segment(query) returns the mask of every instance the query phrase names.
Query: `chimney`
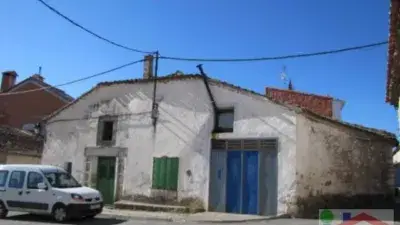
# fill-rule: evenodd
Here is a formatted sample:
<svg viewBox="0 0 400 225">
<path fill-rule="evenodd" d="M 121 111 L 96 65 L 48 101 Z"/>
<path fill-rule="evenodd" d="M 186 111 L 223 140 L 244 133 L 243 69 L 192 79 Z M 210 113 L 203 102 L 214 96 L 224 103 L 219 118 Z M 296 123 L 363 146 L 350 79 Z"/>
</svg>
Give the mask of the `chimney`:
<svg viewBox="0 0 400 225">
<path fill-rule="evenodd" d="M 144 58 L 144 64 L 143 79 L 149 79 L 153 78 L 153 59 L 154 59 L 153 55 L 146 55 Z"/>
<path fill-rule="evenodd" d="M 39 74 L 35 74 L 31 76 L 33 78 L 38 80 L 42 82 L 44 81 L 44 77 Z"/>
<path fill-rule="evenodd" d="M 0 91 L 2 92 L 6 91 L 15 85 L 16 81 L 16 77 L 18 76 L 16 72 L 14 71 L 6 71 L 2 73 L 2 79 Z"/>
</svg>

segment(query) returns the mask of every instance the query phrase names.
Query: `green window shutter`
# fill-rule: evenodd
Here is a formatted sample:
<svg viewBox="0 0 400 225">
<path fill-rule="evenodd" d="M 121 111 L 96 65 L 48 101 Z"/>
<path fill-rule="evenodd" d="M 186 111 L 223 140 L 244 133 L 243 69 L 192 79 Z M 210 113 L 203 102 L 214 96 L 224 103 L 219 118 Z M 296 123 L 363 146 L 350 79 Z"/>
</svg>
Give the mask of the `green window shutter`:
<svg viewBox="0 0 400 225">
<path fill-rule="evenodd" d="M 167 157 L 158 158 L 160 159 L 160 168 L 159 185 L 159 189 L 165 190 L 166 189 L 167 177 Z"/>
<path fill-rule="evenodd" d="M 177 190 L 178 182 L 179 164 L 179 158 L 175 157 L 171 158 L 168 158 L 167 161 L 167 165 L 166 169 L 167 173 L 166 186 L 165 190 L 171 190 L 175 191 Z"/>
<path fill-rule="evenodd" d="M 155 189 L 160 189 L 160 182 L 161 166 L 160 162 L 161 162 L 159 158 L 153 157 L 153 166 L 152 183 L 152 188 Z"/>
<path fill-rule="evenodd" d="M 152 184 L 152 188 L 154 189 L 171 190 L 177 190 L 178 183 L 179 163 L 179 158 L 175 157 L 172 158 L 164 157 L 161 158 L 153 157 L 153 165 Z"/>
</svg>

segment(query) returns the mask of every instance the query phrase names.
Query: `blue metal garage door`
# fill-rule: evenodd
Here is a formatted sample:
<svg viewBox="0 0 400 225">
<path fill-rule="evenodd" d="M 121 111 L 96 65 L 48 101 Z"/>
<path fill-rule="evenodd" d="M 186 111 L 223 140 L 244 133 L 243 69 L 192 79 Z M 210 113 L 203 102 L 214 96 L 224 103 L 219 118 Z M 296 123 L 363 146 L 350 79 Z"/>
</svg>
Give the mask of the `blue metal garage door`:
<svg viewBox="0 0 400 225">
<path fill-rule="evenodd" d="M 211 154 L 210 183 L 210 210 L 214 211 L 236 213 L 270 215 L 276 213 L 276 184 L 276 140 L 213 140 L 213 150 Z"/>
</svg>

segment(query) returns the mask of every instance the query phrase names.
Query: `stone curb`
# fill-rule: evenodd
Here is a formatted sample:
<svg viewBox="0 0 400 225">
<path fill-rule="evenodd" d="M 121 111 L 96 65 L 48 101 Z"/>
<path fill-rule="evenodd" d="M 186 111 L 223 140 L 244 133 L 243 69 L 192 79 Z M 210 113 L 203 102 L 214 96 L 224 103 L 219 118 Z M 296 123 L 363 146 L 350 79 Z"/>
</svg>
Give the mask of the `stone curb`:
<svg viewBox="0 0 400 225">
<path fill-rule="evenodd" d="M 267 221 L 271 220 L 288 218 L 292 218 L 292 217 L 286 214 L 282 214 L 284 215 L 270 216 L 272 217 L 262 218 L 247 219 L 237 220 L 190 220 L 186 220 L 187 222 L 206 223 L 239 223 L 252 222 Z"/>
<path fill-rule="evenodd" d="M 162 218 L 152 217 L 138 216 L 126 215 L 122 215 L 106 213 L 104 213 L 100 214 L 101 217 L 112 218 L 110 219 L 126 220 L 133 219 L 145 221 L 161 221 L 168 222 L 172 222 L 175 220 L 172 218 Z"/>
<path fill-rule="evenodd" d="M 244 219 L 240 220 L 199 220 L 187 218 L 190 216 L 181 216 L 183 217 L 178 216 L 175 218 L 165 218 L 149 217 L 141 216 L 125 215 L 121 215 L 109 213 L 102 213 L 101 216 L 104 216 L 110 218 L 124 220 L 134 219 L 139 220 L 155 221 L 174 222 L 184 222 L 205 223 L 239 223 L 252 222 L 265 221 L 279 219 L 287 218 L 291 218 L 290 216 L 285 214 L 276 216 L 273 216 L 266 218 Z"/>
</svg>

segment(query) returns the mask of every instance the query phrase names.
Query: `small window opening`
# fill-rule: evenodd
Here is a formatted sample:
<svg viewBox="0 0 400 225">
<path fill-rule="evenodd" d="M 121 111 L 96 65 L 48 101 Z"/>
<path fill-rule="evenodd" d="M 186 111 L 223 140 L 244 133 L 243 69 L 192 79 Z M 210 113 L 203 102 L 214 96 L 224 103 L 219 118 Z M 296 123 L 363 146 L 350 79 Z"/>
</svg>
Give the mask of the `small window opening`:
<svg viewBox="0 0 400 225">
<path fill-rule="evenodd" d="M 112 141 L 113 135 L 113 130 L 114 122 L 112 121 L 104 121 L 103 123 L 103 127 L 102 140 L 105 141 Z"/>
<path fill-rule="evenodd" d="M 228 108 L 230 109 L 218 109 L 217 111 L 216 118 L 217 120 L 215 126 L 214 132 L 218 133 L 227 132 L 233 132 L 234 120 L 234 109 L 232 108 Z"/>
</svg>

